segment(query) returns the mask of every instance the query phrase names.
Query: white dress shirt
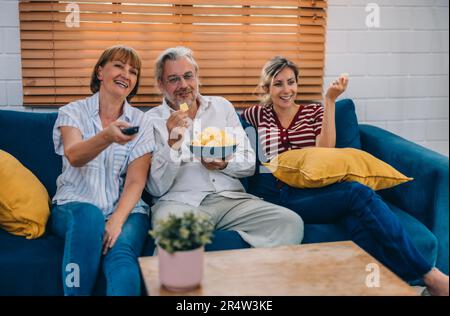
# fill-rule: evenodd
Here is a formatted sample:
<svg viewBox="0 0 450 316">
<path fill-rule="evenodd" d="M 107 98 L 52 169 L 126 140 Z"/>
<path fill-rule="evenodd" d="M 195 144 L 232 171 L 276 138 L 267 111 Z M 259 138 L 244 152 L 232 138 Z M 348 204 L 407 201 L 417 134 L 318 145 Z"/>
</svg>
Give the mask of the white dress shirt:
<svg viewBox="0 0 450 316">
<path fill-rule="evenodd" d="M 150 110 L 145 114 L 153 124 L 156 149 L 153 155 L 150 175 L 146 188 L 153 195 L 155 204 L 158 200 L 180 202 L 197 207 L 208 194 L 215 193 L 231 198 L 241 198 L 245 192 L 244 188 L 238 179 L 253 175 L 255 167 L 255 154 L 242 127 L 234 107 L 229 101 L 221 97 L 199 95 L 198 100 L 199 107 L 194 119 L 186 130 L 181 148 L 177 151 L 168 146 L 168 131 L 166 125 L 168 118 L 174 111 L 164 100 L 162 105 Z M 215 127 L 226 131 L 234 136 L 238 145 L 236 151 L 224 170 L 207 170 L 188 148 L 193 136 L 209 127 Z"/>
</svg>

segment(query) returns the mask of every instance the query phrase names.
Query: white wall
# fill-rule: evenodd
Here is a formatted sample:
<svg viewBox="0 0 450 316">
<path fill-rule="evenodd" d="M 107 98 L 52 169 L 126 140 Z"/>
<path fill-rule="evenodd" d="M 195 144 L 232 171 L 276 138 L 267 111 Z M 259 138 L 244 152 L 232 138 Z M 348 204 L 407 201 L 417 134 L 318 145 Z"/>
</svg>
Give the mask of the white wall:
<svg viewBox="0 0 450 316">
<path fill-rule="evenodd" d="M 21 69 L 20 40 L 19 23 L 18 0 L 0 0 L 0 106 L 8 106 L 8 108 L 23 109 L 22 104 L 23 99 L 22 94 Z"/>
<path fill-rule="evenodd" d="M 381 127 L 448 156 L 449 152 L 449 38 L 449 0 L 329 0 L 325 86 L 340 73 L 348 72 L 350 76 L 349 89 L 344 95 L 355 100 L 359 121 Z M 370 28 L 366 27 L 366 17 L 370 12 L 365 11 L 367 3 L 377 3 L 380 8 L 380 28 Z"/>
<path fill-rule="evenodd" d="M 448 0 L 329 0 L 325 85 L 341 73 L 346 72 L 350 73 L 350 84 L 345 96 L 353 98 L 356 104 L 359 121 L 382 127 L 404 137 L 448 156 L 449 152 L 449 39 L 449 25 Z M 18 8 L 18 0 L 0 0 L 0 107 L 14 109 L 40 111 L 43 109 L 31 109 L 22 107 L 22 95 Z M 367 13 L 364 7 L 371 2 L 377 3 L 380 7 L 380 28 L 368 28 L 365 23 Z"/>
</svg>

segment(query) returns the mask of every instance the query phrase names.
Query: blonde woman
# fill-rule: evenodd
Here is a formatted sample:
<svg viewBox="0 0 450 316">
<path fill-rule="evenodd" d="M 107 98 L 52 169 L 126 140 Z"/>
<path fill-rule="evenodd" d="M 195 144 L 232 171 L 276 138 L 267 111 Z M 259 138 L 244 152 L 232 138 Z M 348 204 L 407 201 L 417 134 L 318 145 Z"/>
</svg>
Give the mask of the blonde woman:
<svg viewBox="0 0 450 316">
<path fill-rule="evenodd" d="M 356 182 L 344 182 L 317 189 L 300 189 L 292 187 L 279 181 L 271 173 L 260 173 L 251 193 L 264 198 L 264 200 L 289 208 L 299 214 L 306 224 L 314 223 L 318 224 L 331 223 L 339 221 L 345 225 L 353 241 L 407 281 L 422 279 L 432 295 L 449 295 L 449 278 L 425 260 L 413 244 L 396 216 L 376 193 L 368 187 Z M 335 101 L 346 89 L 349 80 L 344 75 L 332 82 L 326 93 L 324 106 L 318 104 L 300 105 L 295 103 L 297 92 L 299 72 L 298 67 L 291 61 L 282 57 L 275 57 L 266 64 L 262 71 L 260 85 L 263 92 L 261 104 L 245 110 L 241 116 L 258 130 L 260 145 L 268 161 L 277 155 L 289 150 L 315 146 L 320 147 L 335 147 L 336 140 L 335 121 Z"/>
</svg>

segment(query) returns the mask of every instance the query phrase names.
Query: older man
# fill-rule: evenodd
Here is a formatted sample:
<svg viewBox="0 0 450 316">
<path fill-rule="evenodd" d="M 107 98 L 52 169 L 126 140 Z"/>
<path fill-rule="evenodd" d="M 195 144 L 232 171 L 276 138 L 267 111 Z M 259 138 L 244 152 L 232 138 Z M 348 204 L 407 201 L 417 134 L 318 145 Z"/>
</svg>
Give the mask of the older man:
<svg viewBox="0 0 450 316">
<path fill-rule="evenodd" d="M 300 217 L 289 209 L 266 202 L 257 197 L 247 193 L 238 179 L 253 175 L 255 166 L 255 154 L 231 103 L 221 97 L 211 96 L 202 96 L 199 92 L 199 69 L 190 49 L 183 47 L 168 48 L 157 59 L 155 67 L 156 81 L 164 98 L 162 104 L 146 113 L 154 124 L 154 132 L 157 149 L 154 153 L 147 189 L 155 198 L 152 214 L 154 225 L 170 214 L 180 214 L 190 211 L 198 212 L 209 217 L 217 229 L 237 231 L 243 239 L 253 247 L 271 247 L 279 245 L 296 244 L 300 243 L 303 237 L 303 223 Z M 189 149 L 189 145 L 194 133 L 203 131 L 207 126 L 230 131 L 238 140 L 237 149 L 233 156 L 223 160 L 207 160 L 194 158 Z M 179 110 L 182 103 L 188 104 L 188 109 Z"/>
</svg>

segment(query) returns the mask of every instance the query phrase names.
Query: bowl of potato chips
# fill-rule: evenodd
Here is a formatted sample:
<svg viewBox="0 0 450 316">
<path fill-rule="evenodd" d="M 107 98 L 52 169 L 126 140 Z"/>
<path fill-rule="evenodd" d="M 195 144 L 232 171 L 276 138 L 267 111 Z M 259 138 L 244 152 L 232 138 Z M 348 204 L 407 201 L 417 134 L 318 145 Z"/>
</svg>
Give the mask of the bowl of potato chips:
<svg viewBox="0 0 450 316">
<path fill-rule="evenodd" d="M 213 127 L 208 127 L 195 137 L 190 146 L 191 152 L 196 156 L 201 158 L 224 159 L 232 155 L 236 151 L 237 145 L 235 139 L 232 135 L 227 133 L 223 130 Z"/>
</svg>

